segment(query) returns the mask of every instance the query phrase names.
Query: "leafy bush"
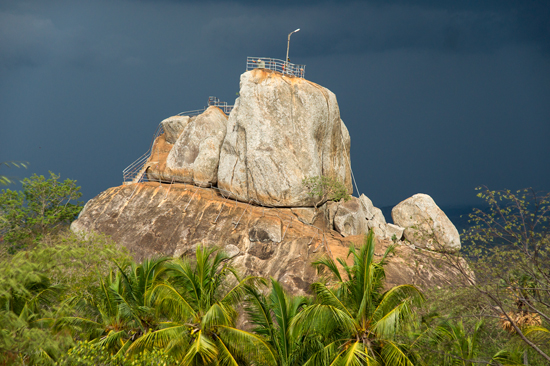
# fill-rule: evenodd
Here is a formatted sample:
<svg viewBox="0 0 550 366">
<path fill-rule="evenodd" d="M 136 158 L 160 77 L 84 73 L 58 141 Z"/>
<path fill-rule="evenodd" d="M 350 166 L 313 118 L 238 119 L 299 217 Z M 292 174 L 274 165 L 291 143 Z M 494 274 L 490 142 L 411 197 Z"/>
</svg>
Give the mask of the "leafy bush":
<svg viewBox="0 0 550 366">
<path fill-rule="evenodd" d="M 99 279 L 98 274 L 102 275 L 115 266 L 113 260 L 123 261 L 128 259 L 128 254 L 120 249 L 104 236 L 90 234 L 86 236 L 70 233 L 64 233 L 54 236 L 47 236 L 31 250 L 22 250 L 13 255 L 3 252 L 0 256 L 0 364 L 51 364 L 64 352 L 73 345 L 73 340 L 66 331 L 56 332 L 53 328 L 56 319 L 67 314 L 79 313 L 79 309 L 74 309 L 75 299 L 92 299 L 98 296 Z"/>
<path fill-rule="evenodd" d="M 91 366 L 149 366 L 156 365 L 163 366 L 176 365 L 177 363 L 174 359 L 163 351 L 155 348 L 151 350 L 140 353 L 131 358 L 120 355 L 112 355 L 104 348 L 89 342 L 79 342 L 59 359 L 55 364 L 57 366 L 70 366 L 74 365 Z"/>
<path fill-rule="evenodd" d="M 309 190 L 309 195 L 313 198 L 318 198 L 319 200 L 315 203 L 315 207 L 323 203 L 328 200 L 334 201 L 338 201 L 342 200 L 347 201 L 352 197 L 348 193 L 344 184 L 338 180 L 334 178 L 326 176 L 314 176 L 316 177 L 304 178 L 301 184 Z"/>
<path fill-rule="evenodd" d="M 76 186 L 76 181 L 67 179 L 63 182 L 59 181 L 60 176 L 50 172 L 50 179 L 35 174 L 30 178 L 25 178 L 22 182 L 22 191 L 17 191 L 6 189 L 0 195 L 0 242 L 5 241 L 12 252 L 40 239 L 47 233 L 51 233 L 74 220 L 82 208 L 82 203 L 77 201 L 81 196 L 80 187 Z"/>
</svg>

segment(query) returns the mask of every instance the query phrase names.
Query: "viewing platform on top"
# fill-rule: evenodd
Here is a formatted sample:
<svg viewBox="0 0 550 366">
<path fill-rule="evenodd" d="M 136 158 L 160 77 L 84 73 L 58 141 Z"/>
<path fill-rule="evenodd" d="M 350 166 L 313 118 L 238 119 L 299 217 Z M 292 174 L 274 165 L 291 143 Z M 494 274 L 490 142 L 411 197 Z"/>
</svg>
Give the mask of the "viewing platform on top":
<svg viewBox="0 0 550 366">
<path fill-rule="evenodd" d="M 247 57 L 246 70 L 247 71 L 260 68 L 268 69 L 282 73 L 283 75 L 287 75 L 297 77 L 304 78 L 305 74 L 305 69 L 306 65 L 299 65 L 291 63 L 287 61 L 265 57 Z"/>
</svg>

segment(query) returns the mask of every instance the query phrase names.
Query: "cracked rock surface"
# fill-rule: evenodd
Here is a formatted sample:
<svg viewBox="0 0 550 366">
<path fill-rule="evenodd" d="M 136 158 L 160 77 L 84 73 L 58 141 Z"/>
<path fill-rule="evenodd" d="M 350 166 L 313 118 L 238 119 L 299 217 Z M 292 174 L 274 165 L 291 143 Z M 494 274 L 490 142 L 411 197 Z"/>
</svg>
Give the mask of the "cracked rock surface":
<svg viewBox="0 0 550 366">
<path fill-rule="evenodd" d="M 192 255 L 198 244 L 221 247 L 233 257 L 233 262 L 242 275 L 256 275 L 278 279 L 293 294 L 309 293 L 310 285 L 319 278 L 311 262 L 323 256 L 347 258 L 350 243 L 361 244 L 364 236 L 343 237 L 337 232 L 329 229 L 324 215 L 317 215 L 312 225 L 298 219 L 303 212 L 295 213 L 290 209 L 265 208 L 225 199 L 215 190 L 184 184 L 160 184 L 156 181 L 110 188 L 88 202 L 78 219 L 71 224 L 72 231 L 91 231 L 105 233 L 124 246 L 139 260 L 161 255 L 175 256 Z M 426 288 L 443 285 L 455 281 L 457 276 L 453 268 L 445 266 L 438 253 L 398 245 L 395 256 L 390 258 L 387 286 L 410 283 Z M 376 253 L 382 253 L 390 242 L 386 240 L 379 240 Z"/>
</svg>

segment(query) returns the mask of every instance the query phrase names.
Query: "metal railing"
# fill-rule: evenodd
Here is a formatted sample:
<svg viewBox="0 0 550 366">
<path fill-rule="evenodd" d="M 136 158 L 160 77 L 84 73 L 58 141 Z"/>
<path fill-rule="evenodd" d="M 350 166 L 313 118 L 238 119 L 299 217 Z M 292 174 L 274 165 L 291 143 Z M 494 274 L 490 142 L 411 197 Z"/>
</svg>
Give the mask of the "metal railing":
<svg viewBox="0 0 550 366">
<path fill-rule="evenodd" d="M 213 96 L 209 96 L 207 106 L 197 110 L 187 111 L 179 113 L 177 114 L 180 116 L 194 116 L 198 115 L 202 113 L 210 106 L 215 106 L 219 108 L 227 115 L 229 115 L 233 108 L 233 105 L 228 105 L 227 102 L 220 101 L 217 97 Z"/>
<path fill-rule="evenodd" d="M 143 179 L 146 167 L 144 166 L 150 157 L 152 152 L 152 148 L 158 136 L 163 135 L 164 131 L 162 124 L 160 122 L 153 136 L 153 138 L 149 148 L 146 153 L 141 156 L 135 161 L 123 170 L 123 183 L 137 183 L 147 181 Z"/>
<path fill-rule="evenodd" d="M 299 65 L 288 62 L 282 60 L 264 57 L 247 57 L 246 69 L 247 71 L 255 69 L 262 68 L 271 70 L 279 72 L 283 74 L 297 77 L 304 78 L 305 74 L 305 69 L 306 65 Z"/>
<path fill-rule="evenodd" d="M 232 110 L 234 106 L 232 105 L 228 105 L 227 102 L 220 101 L 219 99 L 213 96 L 209 96 L 208 101 L 208 106 L 216 106 L 222 110 L 225 114 L 229 115 Z"/>
<path fill-rule="evenodd" d="M 153 146 L 156 139 L 165 132 L 160 122 L 156 130 L 149 148 L 146 152 L 135 161 L 123 170 L 123 183 L 128 184 L 148 181 L 146 177 L 145 171 L 147 168 L 146 164 L 151 156 Z M 218 106 L 227 116 L 233 108 L 233 105 L 229 105 L 225 102 L 220 101 L 219 99 L 213 96 L 209 96 L 207 106 L 201 109 L 183 112 L 179 113 L 178 116 L 196 116 L 201 114 L 210 106 Z"/>
</svg>

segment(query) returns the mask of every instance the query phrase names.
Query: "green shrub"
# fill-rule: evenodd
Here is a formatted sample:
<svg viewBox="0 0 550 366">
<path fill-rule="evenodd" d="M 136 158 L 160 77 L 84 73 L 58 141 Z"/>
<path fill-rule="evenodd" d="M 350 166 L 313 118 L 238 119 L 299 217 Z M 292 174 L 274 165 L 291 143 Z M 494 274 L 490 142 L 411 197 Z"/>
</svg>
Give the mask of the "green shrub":
<svg viewBox="0 0 550 366">
<path fill-rule="evenodd" d="M 318 198 L 319 200 L 315 203 L 315 207 L 323 203 L 328 200 L 335 201 L 339 201 L 341 200 L 348 201 L 351 197 L 343 183 L 334 178 L 326 176 L 314 176 L 316 177 L 304 178 L 302 184 L 305 188 L 309 190 L 309 195 L 313 198 Z"/>
<path fill-rule="evenodd" d="M 77 201 L 81 196 L 80 187 L 76 186 L 76 181 L 67 179 L 63 182 L 59 181 L 60 176 L 50 172 L 50 179 L 35 175 L 22 181 L 22 191 L 16 191 L 7 189 L 0 192 L 0 243 L 5 242 L 11 252 L 18 250 L 38 241 L 47 233 L 53 233 L 60 228 L 74 220 L 82 209 L 82 202 Z"/>
<path fill-rule="evenodd" d="M 177 363 L 174 359 L 163 351 L 155 348 L 150 351 L 146 351 L 138 354 L 131 358 L 121 354 L 115 355 L 111 355 L 106 349 L 89 342 L 79 342 L 65 354 L 61 356 L 55 364 L 57 366 L 70 366 L 74 365 L 91 366 L 149 366 L 156 365 L 163 366 L 176 365 Z"/>
</svg>

